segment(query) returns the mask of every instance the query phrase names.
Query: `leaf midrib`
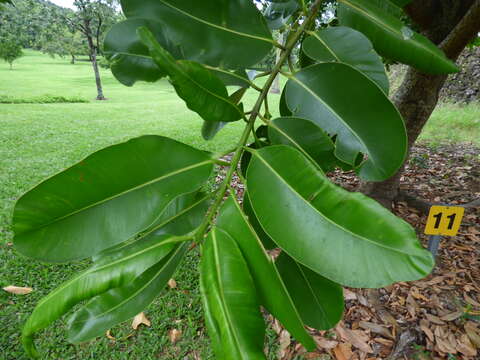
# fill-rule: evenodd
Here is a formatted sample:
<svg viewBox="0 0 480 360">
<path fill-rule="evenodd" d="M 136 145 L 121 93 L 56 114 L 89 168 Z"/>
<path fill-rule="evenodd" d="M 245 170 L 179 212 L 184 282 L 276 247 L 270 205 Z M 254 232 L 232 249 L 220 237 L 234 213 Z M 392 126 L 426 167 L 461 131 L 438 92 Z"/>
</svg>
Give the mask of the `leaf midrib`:
<svg viewBox="0 0 480 360">
<path fill-rule="evenodd" d="M 354 237 L 367 242 L 374 245 L 391 251 L 397 252 L 403 255 L 418 256 L 420 254 L 415 254 L 403 252 L 401 250 L 384 245 L 385 244 L 378 243 L 355 233 L 334 222 L 322 213 L 302 196 L 287 182 L 284 179 L 274 168 L 270 166 L 268 162 L 255 150 L 254 155 L 262 161 L 267 168 L 271 170 L 271 172 L 293 192 L 298 195 L 298 197 L 316 212 L 329 223 Z"/>
<path fill-rule="evenodd" d="M 356 10 L 371 20 L 378 25 L 386 29 L 390 32 L 397 36 L 403 36 L 400 32 L 394 28 L 391 27 L 387 24 L 376 17 L 371 15 L 368 11 L 366 11 L 362 8 L 353 4 L 348 0 L 338 0 L 344 3 L 348 6 Z M 416 40 L 411 43 L 421 48 L 427 52 L 432 56 L 439 58 L 443 61 L 445 60 L 439 54 L 435 52 L 429 47 L 428 47 L 418 40 Z M 380 11 L 384 11 L 381 8 Z"/>
<path fill-rule="evenodd" d="M 216 233 L 216 229 L 212 229 L 212 238 L 213 242 L 212 246 L 214 259 L 215 263 L 215 273 L 219 289 L 219 293 L 221 301 L 221 308 L 228 326 L 229 331 L 231 334 L 237 348 L 237 353 L 241 354 L 242 353 L 239 340 L 237 336 L 233 322 L 230 315 L 224 294 L 223 283 L 221 279 L 221 275 L 220 261 L 218 251 L 218 247 Z"/>
<path fill-rule="evenodd" d="M 274 43 L 273 39 L 266 38 L 241 32 L 212 23 L 200 18 L 188 13 L 181 9 L 176 7 L 169 3 L 164 0 L 160 0 L 160 2 L 185 16 L 190 18 L 199 22 L 215 28 L 228 32 L 241 36 L 250 38 L 270 43 Z"/>
<path fill-rule="evenodd" d="M 129 193 L 168 178 L 196 168 L 201 167 L 207 164 L 213 164 L 213 160 L 206 160 L 201 162 L 182 168 L 161 176 L 153 179 L 149 181 L 138 185 L 134 187 L 123 191 L 106 198 L 83 207 L 72 212 L 56 218 L 49 222 L 33 228 L 27 230 L 16 234 L 19 235 L 24 235 L 38 230 L 51 225 L 89 209 L 92 208 Z"/>
</svg>

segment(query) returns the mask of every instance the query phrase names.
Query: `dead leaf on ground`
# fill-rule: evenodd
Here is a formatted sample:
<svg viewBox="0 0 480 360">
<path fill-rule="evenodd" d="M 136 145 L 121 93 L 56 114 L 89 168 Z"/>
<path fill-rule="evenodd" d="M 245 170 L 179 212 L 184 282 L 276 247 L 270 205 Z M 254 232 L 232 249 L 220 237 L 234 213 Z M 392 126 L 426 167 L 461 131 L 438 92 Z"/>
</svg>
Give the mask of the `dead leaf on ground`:
<svg viewBox="0 0 480 360">
<path fill-rule="evenodd" d="M 175 279 L 171 278 L 173 279 L 171 279 L 168 281 L 168 285 L 170 289 L 173 289 L 177 287 L 177 281 L 176 283 Z"/>
<path fill-rule="evenodd" d="M 353 354 L 350 344 L 342 343 L 335 347 L 333 351 L 337 360 L 349 360 L 352 358 Z"/>
<path fill-rule="evenodd" d="M 111 335 L 111 330 L 107 330 L 106 333 L 106 337 L 111 340 L 114 341 L 116 341 L 116 338 Z"/>
<path fill-rule="evenodd" d="M 369 337 L 362 332 L 364 331 L 356 330 L 351 330 L 343 326 L 343 324 L 339 323 L 336 328 L 336 330 L 341 339 L 351 344 L 356 347 L 360 350 L 366 353 L 370 353 L 374 351 L 372 349 L 367 343 Z"/>
<path fill-rule="evenodd" d="M 145 316 L 144 312 L 142 312 L 137 315 L 134 318 L 131 325 L 134 330 L 137 330 L 138 326 L 142 324 L 146 325 L 148 327 L 152 326 L 151 325 L 151 323 L 149 319 Z"/>
<path fill-rule="evenodd" d="M 330 340 L 320 336 L 316 336 L 315 335 L 314 340 L 318 348 L 329 350 L 334 348 L 338 345 L 338 341 Z"/>
<path fill-rule="evenodd" d="M 373 333 L 379 334 L 384 336 L 385 337 L 389 338 L 394 339 L 394 338 L 388 329 L 384 325 L 380 325 L 375 323 L 363 321 L 360 321 L 359 324 L 360 327 L 366 330 L 370 330 Z"/>
<path fill-rule="evenodd" d="M 282 330 L 279 337 L 279 346 L 277 354 L 278 358 L 281 359 L 285 357 L 286 351 L 289 346 L 291 342 L 290 335 L 288 331 L 286 330 Z"/>
<path fill-rule="evenodd" d="M 177 329 L 170 329 L 168 333 L 169 339 L 172 344 L 174 344 L 178 341 L 179 341 L 182 335 L 182 331 Z"/>
<path fill-rule="evenodd" d="M 28 287 L 21 287 L 10 285 L 11 286 L 4 287 L 3 290 L 10 293 L 18 295 L 25 295 L 30 293 L 34 290 L 32 288 Z"/>
</svg>

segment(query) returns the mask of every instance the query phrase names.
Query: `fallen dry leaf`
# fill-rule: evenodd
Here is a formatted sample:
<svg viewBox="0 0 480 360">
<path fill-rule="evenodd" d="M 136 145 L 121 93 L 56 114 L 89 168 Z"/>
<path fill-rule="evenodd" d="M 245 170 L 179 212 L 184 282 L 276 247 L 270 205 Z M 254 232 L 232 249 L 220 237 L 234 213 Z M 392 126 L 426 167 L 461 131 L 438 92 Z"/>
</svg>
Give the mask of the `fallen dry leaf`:
<svg viewBox="0 0 480 360">
<path fill-rule="evenodd" d="M 286 351 L 289 346 L 291 342 L 290 335 L 288 331 L 286 330 L 282 330 L 279 337 L 279 346 L 277 354 L 278 358 L 281 359 L 285 357 Z"/>
<path fill-rule="evenodd" d="M 349 360 L 353 357 L 353 353 L 351 349 L 351 345 L 349 344 L 342 343 L 335 347 L 333 351 L 337 360 Z"/>
<path fill-rule="evenodd" d="M 359 324 L 360 327 L 366 330 L 370 330 L 373 333 L 379 334 L 384 336 L 388 338 L 394 339 L 394 338 L 390 332 L 385 326 L 374 323 L 364 321 L 360 321 Z"/>
<path fill-rule="evenodd" d="M 30 293 L 34 290 L 32 288 L 28 287 L 20 287 L 11 285 L 11 286 L 4 287 L 3 290 L 10 293 L 18 295 L 25 295 Z"/>
<path fill-rule="evenodd" d="M 480 349 L 480 330 L 476 328 L 476 326 L 471 322 L 467 322 L 464 327 L 467 335 L 473 344 L 476 348 Z"/>
<path fill-rule="evenodd" d="M 116 341 L 116 338 L 111 335 L 111 330 L 107 330 L 106 335 L 107 338 L 113 341 Z"/>
<path fill-rule="evenodd" d="M 139 325 L 143 324 L 149 327 L 151 326 L 151 322 L 150 321 L 145 315 L 143 312 L 142 312 L 137 315 L 134 318 L 131 325 L 134 330 L 138 330 L 136 329 L 140 326 Z"/>
<path fill-rule="evenodd" d="M 176 283 L 175 279 L 171 278 L 173 279 L 171 279 L 168 281 L 168 285 L 170 289 L 173 289 L 177 287 L 177 283 Z"/>
<path fill-rule="evenodd" d="M 170 329 L 168 333 L 169 339 L 172 344 L 174 344 L 178 341 L 179 341 L 182 335 L 182 331 L 177 329 Z"/>
<path fill-rule="evenodd" d="M 461 311 L 459 310 L 445 315 L 439 318 L 442 320 L 447 321 L 452 321 L 457 319 L 463 315 L 463 311 Z"/>
<path fill-rule="evenodd" d="M 367 344 L 368 337 L 362 331 L 358 330 L 351 330 L 343 326 L 342 323 L 339 323 L 336 328 L 336 330 L 341 339 L 351 344 L 356 347 L 360 350 L 366 353 L 370 353 L 374 350 Z"/>
<path fill-rule="evenodd" d="M 334 348 L 338 345 L 338 341 L 330 340 L 320 336 L 316 336 L 315 335 L 314 340 L 318 348 L 323 349 L 329 350 Z"/>
</svg>

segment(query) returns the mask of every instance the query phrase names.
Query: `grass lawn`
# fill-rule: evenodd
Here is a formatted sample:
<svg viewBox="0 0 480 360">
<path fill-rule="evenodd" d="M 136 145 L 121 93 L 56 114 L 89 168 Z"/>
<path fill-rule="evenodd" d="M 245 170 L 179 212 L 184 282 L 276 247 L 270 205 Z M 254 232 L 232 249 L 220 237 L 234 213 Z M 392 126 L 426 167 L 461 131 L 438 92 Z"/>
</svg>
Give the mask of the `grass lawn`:
<svg viewBox="0 0 480 360">
<path fill-rule="evenodd" d="M 115 80 L 108 70 L 101 70 L 105 96 L 110 100 L 103 102 L 94 101 L 96 94 L 92 70 L 89 63 L 83 61 L 72 66 L 67 59 L 53 59 L 34 51 L 26 51 L 26 56 L 15 63 L 12 72 L 6 63 L 0 63 L 0 97 L 31 98 L 49 95 L 55 96 L 80 97 L 91 102 L 72 104 L 0 104 L 0 258 L 0 286 L 12 285 L 33 287 L 35 291 L 28 295 L 15 296 L 0 292 L 0 320 L 4 329 L 0 335 L 0 359 L 23 359 L 24 355 L 19 342 L 20 328 L 38 300 L 62 282 L 86 266 L 86 262 L 66 265 L 46 265 L 19 256 L 9 244 L 12 239 L 10 218 L 15 200 L 24 192 L 43 179 L 78 161 L 92 152 L 108 145 L 144 134 L 157 134 L 167 136 L 197 147 L 215 152 L 227 151 L 235 142 L 243 126 L 241 122 L 230 124 L 221 131 L 213 141 L 206 142 L 200 137 L 201 119 L 187 108 L 166 81 L 150 84 L 138 84 L 131 88 L 124 87 Z M 39 335 L 37 342 L 45 357 L 51 359 L 191 359 L 198 355 L 203 359 L 212 357 L 208 339 L 205 334 L 198 288 L 198 275 L 195 267 L 198 257 L 192 252 L 176 277 L 178 288 L 166 291 L 145 311 L 153 325 L 149 328 L 143 328 L 126 338 L 132 332 L 128 323 L 113 328 L 111 334 L 119 339 L 114 342 L 104 337 L 79 346 L 69 345 L 64 338 L 64 322 L 59 321 Z M 422 135 L 422 140 L 431 143 L 450 141 L 476 141 L 480 146 L 480 105 L 461 106 L 443 105 L 437 110 Z M 169 343 L 167 332 L 175 328 L 183 332 L 182 339 L 173 346 Z M 245 97 L 245 108 L 249 109 L 255 100 L 256 92 L 251 90 Z M 273 109 L 277 107 L 278 95 L 271 95 L 270 100 Z M 269 331 L 269 343 L 275 339 Z M 274 358 L 273 347 L 269 358 Z"/>
</svg>

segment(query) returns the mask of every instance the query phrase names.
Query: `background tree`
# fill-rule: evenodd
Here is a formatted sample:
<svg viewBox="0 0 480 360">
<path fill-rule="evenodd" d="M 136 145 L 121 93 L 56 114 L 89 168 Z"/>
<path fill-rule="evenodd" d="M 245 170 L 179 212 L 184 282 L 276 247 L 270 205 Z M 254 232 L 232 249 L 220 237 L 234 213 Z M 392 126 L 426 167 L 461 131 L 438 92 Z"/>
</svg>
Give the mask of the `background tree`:
<svg viewBox="0 0 480 360">
<path fill-rule="evenodd" d="M 68 28 L 64 28 L 62 33 L 53 33 L 44 34 L 41 39 L 42 43 L 41 51 L 53 57 L 56 56 L 62 57 L 70 56 L 71 60 L 71 64 L 75 64 L 76 57 L 82 55 L 88 56 L 89 52 L 86 41 L 80 32 L 76 31 L 72 31 Z"/>
<path fill-rule="evenodd" d="M 13 67 L 13 62 L 19 58 L 23 56 L 22 46 L 16 41 L 12 38 L 5 38 L 0 40 L 0 58 L 6 61 L 10 65 L 10 69 L 14 68 Z"/>
<path fill-rule="evenodd" d="M 77 9 L 74 13 L 64 17 L 71 28 L 80 32 L 86 40 L 90 60 L 93 68 L 97 90 L 97 100 L 105 100 L 99 69 L 97 56 L 102 53 L 102 42 L 106 32 L 114 23 L 118 21 L 119 15 L 115 9 L 115 1 L 111 0 L 75 0 L 74 4 Z"/>
</svg>

